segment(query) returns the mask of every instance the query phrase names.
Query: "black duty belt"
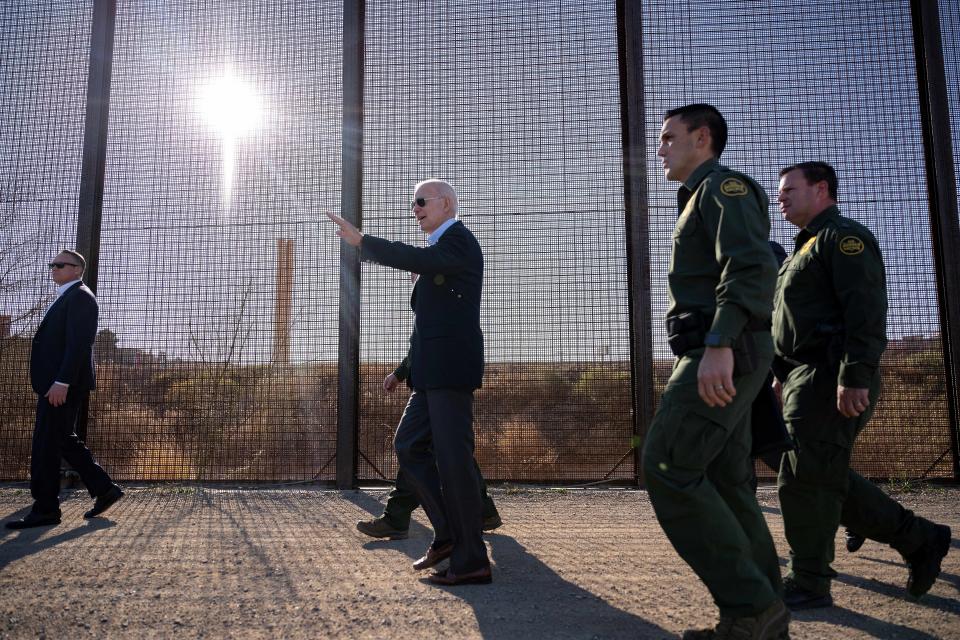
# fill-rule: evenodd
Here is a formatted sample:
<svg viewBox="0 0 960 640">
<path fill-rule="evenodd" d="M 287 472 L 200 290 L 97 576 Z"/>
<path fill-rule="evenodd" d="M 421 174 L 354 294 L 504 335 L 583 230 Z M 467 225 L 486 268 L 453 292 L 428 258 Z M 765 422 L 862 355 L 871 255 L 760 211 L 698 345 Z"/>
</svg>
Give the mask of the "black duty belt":
<svg viewBox="0 0 960 640">
<path fill-rule="evenodd" d="M 676 357 L 680 357 L 691 350 L 703 347 L 706 333 L 713 319 L 696 312 L 687 312 L 668 318 L 666 322 L 669 346 Z M 751 317 L 744 326 L 743 332 L 751 332 L 769 331 L 771 327 L 771 320 Z"/>
<path fill-rule="evenodd" d="M 831 354 L 830 350 L 826 348 L 809 350 L 789 356 L 775 355 L 772 366 L 772 368 L 777 378 L 782 381 L 786 380 L 791 371 L 801 366 L 826 367 L 838 367 L 842 358 Z"/>
</svg>

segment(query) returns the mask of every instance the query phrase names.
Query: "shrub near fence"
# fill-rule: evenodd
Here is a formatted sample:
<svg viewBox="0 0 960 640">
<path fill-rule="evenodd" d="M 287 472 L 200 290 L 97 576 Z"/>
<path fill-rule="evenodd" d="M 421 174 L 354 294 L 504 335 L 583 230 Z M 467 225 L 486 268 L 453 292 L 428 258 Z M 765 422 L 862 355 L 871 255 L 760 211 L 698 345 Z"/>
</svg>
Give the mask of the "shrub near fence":
<svg viewBox="0 0 960 640">
<path fill-rule="evenodd" d="M 216 366 L 151 358 L 148 354 L 102 350 L 88 440 L 97 452 L 99 433 L 110 433 L 113 441 L 100 452 L 116 477 L 133 479 L 308 480 L 332 463 L 332 451 L 322 443 L 331 440 L 336 426 L 320 421 L 336 403 L 337 369 L 335 364 Z M 629 427 L 632 417 L 613 407 L 629 406 L 630 385 L 628 363 L 488 363 L 484 387 L 478 391 L 476 425 L 478 462 L 488 469 L 505 460 L 517 461 L 504 479 L 534 481 L 549 479 L 587 480 L 575 467 L 560 461 L 575 459 L 610 470 L 612 479 L 626 482 L 633 478 Z M 875 415 L 856 443 L 860 472 L 874 476 L 877 469 L 891 470 L 885 475 L 915 477 L 926 471 L 930 462 L 949 449 L 949 434 L 931 431 L 929 426 L 947 420 L 941 353 L 935 347 L 936 339 L 915 339 L 910 344 L 897 343 L 883 356 L 884 388 Z M 0 339 L 0 404 L 5 410 L 0 422 L 0 437 L 9 444 L 0 451 L 0 466 L 8 478 L 27 478 L 30 437 L 36 399 L 21 363 L 28 362 L 30 342 L 26 337 Z M 393 433 L 409 395 L 405 386 L 388 395 L 372 384 L 362 390 L 360 411 L 379 427 L 368 430 L 359 445 L 363 469 L 363 452 L 392 448 Z M 655 367 L 656 392 L 659 396 L 670 373 L 671 361 L 658 361 Z M 364 364 L 364 378 L 382 380 L 393 368 L 382 364 Z M 392 481 L 396 472 L 395 459 L 372 472 L 368 476 Z M 939 463 L 947 473 L 950 461 L 947 455 Z M 536 384 L 516 385 L 517 379 L 536 380 Z M 761 477 L 771 477 L 769 470 L 759 467 Z"/>
<path fill-rule="evenodd" d="M 31 339 L 13 336 L 0 338 L 0 422 L 0 442 L 4 442 L 6 446 L 0 447 L 0 477 L 18 478 L 27 478 L 29 471 L 29 461 L 28 457 L 36 405 L 36 397 L 31 387 L 27 372 L 23 367 L 29 360 Z"/>
<path fill-rule="evenodd" d="M 633 478 L 632 459 L 620 460 L 630 451 L 632 416 L 618 408 L 630 405 L 629 362 L 579 362 L 558 364 L 528 363 L 490 363 L 486 365 L 483 386 L 475 395 L 476 458 L 490 480 L 546 481 L 561 478 L 567 480 L 596 480 L 594 473 L 597 467 L 610 470 L 614 477 L 623 481 Z M 391 394 L 385 394 L 377 383 L 362 387 L 360 411 L 366 423 L 375 427 L 365 429 L 359 443 L 361 475 L 392 481 L 396 473 L 396 460 L 391 456 L 388 466 L 374 468 L 363 452 L 391 451 L 393 434 L 408 397 L 407 387 L 398 388 Z M 363 379 L 381 380 L 392 370 L 392 366 L 364 364 Z M 590 472 L 571 464 L 571 460 L 579 460 Z"/>
</svg>

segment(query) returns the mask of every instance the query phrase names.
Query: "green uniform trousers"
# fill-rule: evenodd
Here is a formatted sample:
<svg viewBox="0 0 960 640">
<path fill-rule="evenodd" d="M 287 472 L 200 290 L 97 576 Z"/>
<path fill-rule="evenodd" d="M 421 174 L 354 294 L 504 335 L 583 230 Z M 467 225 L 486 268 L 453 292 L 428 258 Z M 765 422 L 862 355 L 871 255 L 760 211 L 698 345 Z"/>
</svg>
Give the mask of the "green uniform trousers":
<svg viewBox="0 0 960 640">
<path fill-rule="evenodd" d="M 677 361 L 645 441 L 643 460 L 648 491 L 659 522 L 676 550 L 706 585 L 723 616 L 752 616 L 761 612 L 782 596 L 782 585 L 776 549 L 751 485 L 752 474 L 750 418 L 751 405 L 766 377 L 772 356 L 772 343 L 767 332 L 763 336 L 760 361 L 755 372 L 733 378 L 737 393 L 731 404 L 723 408 L 709 408 L 697 394 L 697 371 L 704 349 L 693 350 Z"/>
<path fill-rule="evenodd" d="M 846 418 L 836 409 L 839 363 L 789 365 L 778 371 L 783 383 L 783 413 L 789 429 L 796 439 L 799 449 L 787 453 L 783 458 L 778 479 L 779 495 L 787 540 L 791 549 L 787 577 L 803 588 L 821 594 L 829 593 L 831 579 L 837 575 L 830 566 L 834 558 L 836 530 L 842 525 L 870 539 L 888 544 L 905 556 L 916 551 L 932 533 L 933 524 L 916 516 L 887 495 L 879 487 L 849 469 L 851 453 L 856 436 L 868 422 L 879 395 L 880 375 L 876 374 L 870 386 L 870 407 L 857 418 Z"/>
<path fill-rule="evenodd" d="M 394 489 L 390 493 L 382 516 L 394 527 L 398 529 L 408 529 L 412 513 L 421 505 L 415 492 L 406 479 L 402 470 L 398 470 Z M 486 483 L 477 464 L 476 471 L 480 481 L 482 504 L 483 502 L 482 515 L 483 519 L 497 515 L 497 510 L 492 498 L 488 495 Z"/>
</svg>

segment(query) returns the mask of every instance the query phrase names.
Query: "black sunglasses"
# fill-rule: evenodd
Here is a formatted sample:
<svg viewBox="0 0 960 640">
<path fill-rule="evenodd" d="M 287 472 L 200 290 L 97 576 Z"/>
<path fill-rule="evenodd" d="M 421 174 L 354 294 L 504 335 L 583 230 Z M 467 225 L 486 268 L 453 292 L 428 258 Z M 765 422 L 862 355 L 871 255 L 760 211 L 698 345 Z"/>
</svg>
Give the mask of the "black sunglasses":
<svg viewBox="0 0 960 640">
<path fill-rule="evenodd" d="M 427 198 L 419 197 L 414 199 L 411 203 L 410 207 L 412 210 L 415 206 L 424 207 L 427 201 L 439 199 L 443 199 L 442 195 L 441 197 L 435 197 Z"/>
<path fill-rule="evenodd" d="M 80 266 L 74 263 L 62 262 L 53 262 L 48 264 L 49 269 L 62 269 L 69 265 L 70 266 Z"/>
</svg>

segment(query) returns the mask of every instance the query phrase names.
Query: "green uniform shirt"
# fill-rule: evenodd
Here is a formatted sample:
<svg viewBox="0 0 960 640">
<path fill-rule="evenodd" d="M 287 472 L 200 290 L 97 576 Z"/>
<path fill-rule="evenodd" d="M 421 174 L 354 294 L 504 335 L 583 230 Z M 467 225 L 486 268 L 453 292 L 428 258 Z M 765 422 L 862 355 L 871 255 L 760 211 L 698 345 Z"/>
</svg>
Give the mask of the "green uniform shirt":
<svg viewBox="0 0 960 640">
<path fill-rule="evenodd" d="M 713 159 L 701 164 L 678 190 L 678 203 L 681 214 L 675 226 L 669 278 L 670 307 L 666 316 L 673 317 L 685 312 L 697 312 L 713 321 L 708 331 L 721 335 L 727 347 L 738 337 L 750 319 L 768 320 L 771 315 L 776 273 L 776 262 L 768 243 L 770 225 L 767 211 L 769 200 L 764 190 L 748 176 L 728 169 Z"/>
<path fill-rule="evenodd" d="M 879 365 L 881 355 L 886 346 L 886 323 L 887 303 L 885 271 L 877 240 L 865 226 L 841 215 L 836 206 L 831 206 L 821 213 L 796 236 L 794 252 L 781 268 L 776 288 L 773 331 L 777 356 L 812 362 L 830 358 L 829 345 L 835 335 L 842 341 L 842 356 L 838 384 L 846 387 L 868 388 Z"/>
</svg>

